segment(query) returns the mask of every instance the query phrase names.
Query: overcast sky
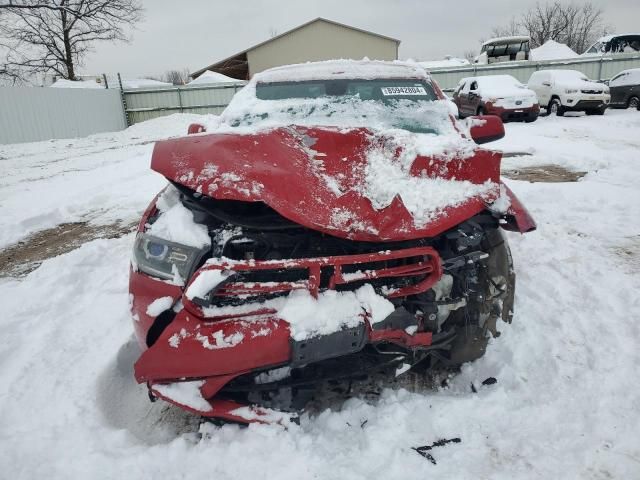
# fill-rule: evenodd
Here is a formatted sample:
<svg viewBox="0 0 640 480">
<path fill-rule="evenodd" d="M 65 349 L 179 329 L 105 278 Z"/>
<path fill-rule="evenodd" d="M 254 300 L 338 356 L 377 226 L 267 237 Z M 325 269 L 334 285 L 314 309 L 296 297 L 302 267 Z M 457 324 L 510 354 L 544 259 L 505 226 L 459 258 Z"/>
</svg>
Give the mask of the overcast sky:
<svg viewBox="0 0 640 480">
<path fill-rule="evenodd" d="M 193 71 L 222 59 L 269 38 L 271 30 L 281 33 L 317 17 L 322 17 L 400 39 L 400 59 L 436 60 L 447 54 L 461 56 L 467 50 L 479 50 L 479 38 L 488 36 L 492 27 L 503 24 L 535 4 L 537 0 L 468 0 L 446 1 L 398 0 L 234 0 L 225 1 L 205 0 L 142 0 L 146 10 L 146 18 L 132 34 L 133 38 L 130 44 L 99 45 L 86 59 L 82 73 L 91 74 L 123 72 L 126 76 L 160 74 L 167 70 L 187 68 Z M 640 0 L 594 0 L 604 11 L 605 19 L 615 32 L 640 31 Z"/>
</svg>

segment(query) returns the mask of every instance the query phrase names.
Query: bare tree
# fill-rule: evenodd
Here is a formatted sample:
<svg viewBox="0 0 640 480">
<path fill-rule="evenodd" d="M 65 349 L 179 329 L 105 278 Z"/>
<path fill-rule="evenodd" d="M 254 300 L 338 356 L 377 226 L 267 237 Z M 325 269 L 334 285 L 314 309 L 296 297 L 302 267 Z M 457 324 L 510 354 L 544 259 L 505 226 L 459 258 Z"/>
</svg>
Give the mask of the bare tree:
<svg viewBox="0 0 640 480">
<path fill-rule="evenodd" d="M 521 32 L 530 36 L 532 48 L 538 47 L 550 39 L 566 44 L 575 51 L 582 54 L 605 28 L 603 21 L 603 11 L 590 2 L 574 3 L 563 3 L 559 0 L 543 4 L 538 3 L 526 12 L 518 19 L 512 18 L 509 24 L 502 27 L 494 28 L 492 33 L 496 36 L 502 36 L 518 34 Z"/>
<path fill-rule="evenodd" d="M 8 50 L 7 58 L 3 68 L 30 74 L 45 72 L 54 73 L 65 79 L 76 80 L 77 68 L 94 45 L 99 42 L 128 41 L 125 28 L 134 26 L 142 17 L 142 7 L 139 0 L 54 0 L 47 2 L 31 0 L 0 2 L 0 34 L 5 40 L 4 44 Z"/>
<path fill-rule="evenodd" d="M 503 37 L 521 35 L 522 30 L 522 26 L 520 22 L 515 18 L 517 17 L 512 17 L 508 24 L 504 25 L 505 26 L 494 27 L 491 32 L 491 37 Z"/>
<path fill-rule="evenodd" d="M 186 84 L 189 80 L 190 76 L 188 68 L 185 68 L 181 70 L 170 70 L 165 73 L 162 80 L 166 82 L 171 83 L 174 85 L 182 85 Z"/>
</svg>

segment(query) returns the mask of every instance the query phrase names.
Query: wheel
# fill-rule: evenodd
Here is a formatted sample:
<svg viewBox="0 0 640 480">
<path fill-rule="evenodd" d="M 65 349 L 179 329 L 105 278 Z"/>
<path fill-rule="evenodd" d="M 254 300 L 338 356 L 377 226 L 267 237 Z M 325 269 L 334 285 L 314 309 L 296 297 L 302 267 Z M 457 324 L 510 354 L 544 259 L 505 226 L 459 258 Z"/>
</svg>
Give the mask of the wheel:
<svg viewBox="0 0 640 480">
<path fill-rule="evenodd" d="M 525 120 L 526 123 L 531 123 L 537 120 L 537 119 L 539 115 L 538 115 L 531 117 L 527 117 Z"/>
<path fill-rule="evenodd" d="M 466 308 L 457 310 L 452 320 L 458 325 L 456 338 L 452 344 L 449 360 L 453 366 L 478 359 L 484 355 L 490 334 L 495 337 L 500 336 L 497 327 L 497 322 L 500 318 L 507 323 L 512 323 L 515 288 L 515 275 L 511 253 L 504 232 L 500 229 L 493 229 L 488 231 L 482 244 L 482 250 L 490 255 L 479 274 L 479 287 L 482 294 L 481 301 L 470 300 Z"/>
<path fill-rule="evenodd" d="M 633 96 L 629 98 L 627 104 L 627 108 L 632 108 L 639 109 L 640 107 L 640 98 L 636 96 Z"/>
<path fill-rule="evenodd" d="M 565 112 L 565 110 L 560 101 L 558 98 L 552 98 L 549 104 L 547 111 L 548 111 L 549 115 L 554 114 L 558 116 L 563 116 Z"/>
</svg>

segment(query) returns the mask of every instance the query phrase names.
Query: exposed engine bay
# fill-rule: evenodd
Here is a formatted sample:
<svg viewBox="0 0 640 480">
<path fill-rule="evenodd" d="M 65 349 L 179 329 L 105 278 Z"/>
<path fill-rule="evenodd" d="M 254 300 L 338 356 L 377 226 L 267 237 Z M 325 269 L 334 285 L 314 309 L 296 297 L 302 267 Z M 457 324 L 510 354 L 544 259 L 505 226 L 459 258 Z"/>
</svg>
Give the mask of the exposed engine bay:
<svg viewBox="0 0 640 480">
<path fill-rule="evenodd" d="M 374 331 L 403 330 L 412 336 L 430 333 L 429 345 L 404 345 L 383 340 L 375 343 L 366 343 L 364 327 L 343 330 L 334 334 L 291 343 L 292 361 L 286 366 L 253 371 L 237 377 L 222 388 L 218 394 L 234 400 L 282 410 L 299 410 L 329 385 L 368 379 L 375 374 L 388 375 L 403 367 L 423 371 L 437 367 L 453 367 L 483 356 L 489 335 L 498 335 L 496 322 L 500 318 L 509 323 L 512 314 L 514 274 L 497 218 L 488 212 L 477 215 L 436 238 L 384 243 L 353 241 L 330 236 L 290 222 L 266 205 L 258 202 L 215 200 L 175 183 L 181 194 L 181 203 L 192 212 L 196 223 L 206 225 L 212 240 L 210 249 L 195 266 L 196 270 L 212 258 L 256 262 L 358 255 L 430 247 L 437 251 L 442 263 L 442 275 L 432 287 L 410 295 L 394 296 L 394 292 L 421 284 L 424 275 L 409 275 L 381 278 L 369 277 L 332 287 L 339 291 L 355 290 L 365 283 L 371 284 L 377 293 L 388 298 L 396 310 L 383 321 L 372 326 Z M 263 302 L 290 293 L 286 291 L 244 291 L 239 294 L 217 295 L 195 299 L 201 307 L 224 307 Z M 233 278 L 235 283 L 254 286 L 263 282 L 297 282 L 305 276 L 302 268 L 242 271 Z M 365 272 L 406 266 L 412 262 L 410 257 L 341 266 L 341 276 L 355 278 Z M 158 318 L 148 341 L 152 346 L 170 320 L 166 315 Z M 321 269 L 318 289 L 329 288 L 332 267 Z M 152 215 L 147 221 L 152 225 L 155 219 Z"/>
</svg>

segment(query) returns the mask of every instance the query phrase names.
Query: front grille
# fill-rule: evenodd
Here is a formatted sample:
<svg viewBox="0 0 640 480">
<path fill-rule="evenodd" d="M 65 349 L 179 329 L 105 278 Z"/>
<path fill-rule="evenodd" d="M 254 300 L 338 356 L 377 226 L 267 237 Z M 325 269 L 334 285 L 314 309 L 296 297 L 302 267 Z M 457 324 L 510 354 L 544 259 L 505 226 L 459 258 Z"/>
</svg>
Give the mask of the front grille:
<svg viewBox="0 0 640 480">
<path fill-rule="evenodd" d="M 279 260 L 243 260 L 239 261 L 222 258 L 209 260 L 205 266 L 194 276 L 192 283 L 201 272 L 209 270 L 223 270 L 235 272 L 226 281 L 219 285 L 203 299 L 195 299 L 199 307 L 218 307 L 252 303 L 277 296 L 285 295 L 295 290 L 307 290 L 316 298 L 321 291 L 328 289 L 343 291 L 355 290 L 366 283 L 371 283 L 379 293 L 389 298 L 403 297 L 424 292 L 433 286 L 441 276 L 442 270 L 440 257 L 432 247 L 416 247 L 406 249 L 365 254 Z M 261 309 L 258 314 L 268 313 Z"/>
<path fill-rule="evenodd" d="M 582 90 L 580 91 L 584 94 L 602 94 L 602 90 Z"/>
</svg>

